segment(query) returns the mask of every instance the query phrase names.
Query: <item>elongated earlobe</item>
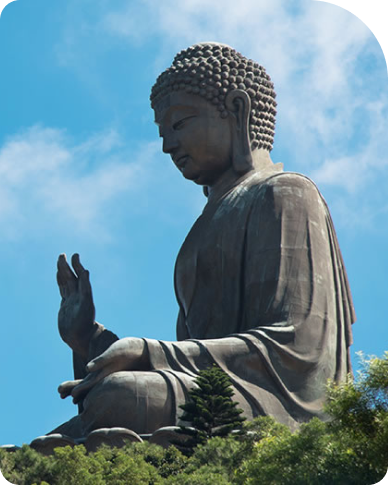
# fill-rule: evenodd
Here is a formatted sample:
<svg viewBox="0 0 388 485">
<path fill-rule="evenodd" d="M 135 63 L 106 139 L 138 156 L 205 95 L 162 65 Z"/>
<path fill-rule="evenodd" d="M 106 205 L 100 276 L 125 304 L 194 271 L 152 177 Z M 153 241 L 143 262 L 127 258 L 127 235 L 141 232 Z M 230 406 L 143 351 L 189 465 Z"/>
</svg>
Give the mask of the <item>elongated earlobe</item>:
<svg viewBox="0 0 388 485">
<path fill-rule="evenodd" d="M 237 173 L 243 174 L 251 170 L 253 165 L 249 134 L 249 121 L 251 106 L 249 95 L 244 90 L 237 89 L 228 93 L 225 102 L 226 107 L 230 114 L 233 118 L 232 122 L 234 126 L 232 130 L 232 147 L 233 167 Z"/>
</svg>

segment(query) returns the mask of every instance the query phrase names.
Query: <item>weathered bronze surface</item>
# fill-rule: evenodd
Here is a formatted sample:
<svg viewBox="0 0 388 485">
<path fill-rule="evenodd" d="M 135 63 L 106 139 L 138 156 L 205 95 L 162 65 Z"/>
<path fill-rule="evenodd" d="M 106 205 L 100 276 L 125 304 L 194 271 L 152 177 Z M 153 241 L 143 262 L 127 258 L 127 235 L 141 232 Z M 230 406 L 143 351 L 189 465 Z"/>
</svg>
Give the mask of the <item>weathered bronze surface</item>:
<svg viewBox="0 0 388 485">
<path fill-rule="evenodd" d="M 171 68 L 162 73 L 152 91 L 151 100 L 163 146 L 185 178 L 203 186 L 208 202 L 183 244 L 176 261 L 175 288 L 180 309 L 177 325 L 177 342 L 132 338 L 120 339 L 94 320 L 95 314 L 89 275 L 75 254 L 72 259 L 72 270 L 63 254 L 58 259 L 58 282 L 62 298 L 59 319 L 60 336 L 73 350 L 75 380 L 64 383 L 58 388 L 62 397 L 72 395 L 80 405 L 80 414 L 52 432 L 79 439 L 100 428 L 127 428 L 139 434 L 152 433 L 160 428 L 179 424 L 179 405 L 184 403 L 198 371 L 216 362 L 231 377 L 237 401 L 249 419 L 259 415 L 270 415 L 293 428 L 315 416 L 324 418 L 322 407 L 327 379 L 343 380 L 351 370 L 348 352 L 351 341 L 351 325 L 355 317 L 344 265 L 327 205 L 313 182 L 303 175 L 284 172 L 281 164 L 273 164 L 269 155 L 273 141 L 276 107 L 273 85 L 262 67 L 227 46 L 214 43 L 193 46 L 177 55 Z"/>
</svg>

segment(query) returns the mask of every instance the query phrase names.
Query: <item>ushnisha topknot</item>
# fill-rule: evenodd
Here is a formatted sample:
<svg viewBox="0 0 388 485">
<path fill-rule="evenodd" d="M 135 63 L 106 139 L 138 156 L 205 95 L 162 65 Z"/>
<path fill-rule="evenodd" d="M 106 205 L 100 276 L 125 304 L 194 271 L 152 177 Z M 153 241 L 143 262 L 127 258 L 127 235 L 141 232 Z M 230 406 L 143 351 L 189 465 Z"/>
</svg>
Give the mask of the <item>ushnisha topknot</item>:
<svg viewBox="0 0 388 485">
<path fill-rule="evenodd" d="M 220 112 L 220 116 L 225 118 L 229 115 L 224 103 L 227 94 L 234 89 L 242 89 L 249 95 L 251 102 L 251 109 L 249 125 L 251 148 L 262 148 L 272 151 L 275 126 L 276 106 L 274 86 L 264 68 L 254 61 L 245 57 L 228 45 L 211 42 L 206 42 L 191 46 L 176 55 L 170 68 L 161 73 L 152 89 L 150 98 L 153 109 L 161 98 L 173 91 L 183 90 L 188 93 L 197 94 L 205 98 L 216 106 Z"/>
</svg>

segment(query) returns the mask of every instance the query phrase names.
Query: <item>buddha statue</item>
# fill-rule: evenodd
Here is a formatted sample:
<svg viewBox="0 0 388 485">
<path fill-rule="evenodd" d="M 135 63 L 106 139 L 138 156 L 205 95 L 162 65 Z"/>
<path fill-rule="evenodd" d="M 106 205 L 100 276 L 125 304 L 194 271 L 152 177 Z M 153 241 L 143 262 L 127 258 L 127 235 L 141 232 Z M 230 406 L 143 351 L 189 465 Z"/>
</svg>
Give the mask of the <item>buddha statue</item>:
<svg viewBox="0 0 388 485">
<path fill-rule="evenodd" d="M 140 435 L 151 434 L 161 428 L 181 424 L 180 405 L 186 402 L 200 370 L 216 364 L 228 374 L 234 390 L 234 397 L 247 419 L 269 414 L 292 429 L 316 416 L 325 420 L 323 406 L 327 380 L 343 381 L 351 370 L 349 351 L 351 343 L 351 325 L 355 319 L 351 295 L 342 257 L 328 207 L 314 183 L 304 175 L 284 171 L 281 163 L 274 164 L 270 157 L 274 137 L 276 105 L 273 83 L 263 67 L 226 45 L 208 42 L 194 45 L 177 54 L 171 66 L 159 76 L 152 89 L 151 102 L 163 147 L 184 178 L 202 187 L 208 202 L 187 236 L 177 256 L 174 281 L 179 310 L 176 342 L 127 337 L 121 339 L 95 320 L 95 311 L 89 275 L 76 253 L 69 264 L 64 254 L 59 257 L 57 279 L 62 299 L 59 315 L 59 334 L 73 351 L 74 379 L 59 386 L 60 397 L 72 396 L 79 407 L 79 414 L 51 432 L 78 440 L 101 428 L 126 428 Z"/>
</svg>

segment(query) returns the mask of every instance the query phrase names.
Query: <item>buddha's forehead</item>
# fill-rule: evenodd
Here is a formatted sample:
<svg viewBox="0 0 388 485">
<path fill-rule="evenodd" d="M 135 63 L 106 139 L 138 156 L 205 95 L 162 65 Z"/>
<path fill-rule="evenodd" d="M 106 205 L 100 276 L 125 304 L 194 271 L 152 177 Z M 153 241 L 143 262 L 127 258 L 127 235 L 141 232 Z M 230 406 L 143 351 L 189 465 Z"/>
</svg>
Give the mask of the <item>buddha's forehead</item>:
<svg viewBox="0 0 388 485">
<path fill-rule="evenodd" d="M 155 119 L 155 123 L 159 125 L 165 121 L 171 113 L 178 111 L 183 111 L 192 112 L 197 110 L 206 109 L 208 102 L 200 96 L 182 91 L 176 91 L 165 95 L 154 105 Z"/>
</svg>

